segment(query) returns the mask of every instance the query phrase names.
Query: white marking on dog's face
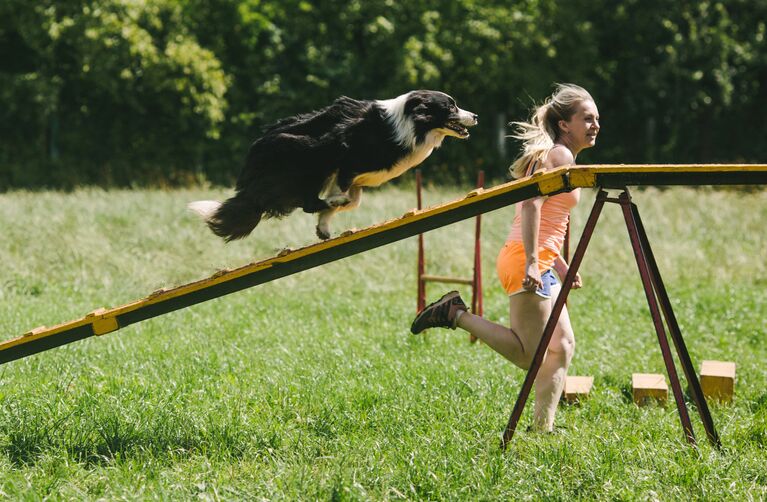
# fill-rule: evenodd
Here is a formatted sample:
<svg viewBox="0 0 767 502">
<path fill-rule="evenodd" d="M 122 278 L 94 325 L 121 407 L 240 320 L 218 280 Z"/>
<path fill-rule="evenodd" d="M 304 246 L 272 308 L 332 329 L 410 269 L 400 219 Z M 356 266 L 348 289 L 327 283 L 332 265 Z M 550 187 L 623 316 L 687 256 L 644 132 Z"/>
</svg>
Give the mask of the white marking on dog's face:
<svg viewBox="0 0 767 502">
<path fill-rule="evenodd" d="M 469 137 L 468 127 L 478 124 L 477 115 L 469 111 L 458 108 L 453 97 L 439 91 L 419 90 L 409 92 L 393 99 L 377 101 L 377 104 L 383 108 L 394 131 L 394 140 L 406 149 L 415 149 L 417 141 L 424 141 L 429 130 L 439 130 L 442 135 L 465 139 Z"/>
<path fill-rule="evenodd" d="M 458 108 L 459 122 L 463 125 L 469 127 L 477 125 L 478 123 L 477 115 L 469 111 Z"/>
</svg>

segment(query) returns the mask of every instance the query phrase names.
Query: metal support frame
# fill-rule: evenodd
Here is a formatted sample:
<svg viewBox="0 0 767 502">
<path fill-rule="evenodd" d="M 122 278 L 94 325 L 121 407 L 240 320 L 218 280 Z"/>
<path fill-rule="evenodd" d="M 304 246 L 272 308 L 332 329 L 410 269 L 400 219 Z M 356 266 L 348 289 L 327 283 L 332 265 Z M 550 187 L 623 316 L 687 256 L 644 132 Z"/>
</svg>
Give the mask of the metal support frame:
<svg viewBox="0 0 767 502">
<path fill-rule="evenodd" d="M 696 441 L 677 372 L 666 334 L 661 313 L 665 319 L 692 395 L 710 442 L 717 448 L 721 445 L 696 373 L 683 339 L 636 205 L 632 202 L 628 189 L 624 187 L 618 198 L 610 198 L 605 190 L 600 189 L 567 273 L 563 281 L 561 291 L 554 304 L 535 355 L 524 381 L 503 436 L 502 445 L 504 449 L 512 438 L 559 318 L 605 202 L 620 204 L 622 210 L 655 329 L 672 388 L 685 437 L 688 442 L 695 447 Z"/>
<path fill-rule="evenodd" d="M 475 221 L 474 256 L 473 265 L 473 274 L 471 279 L 429 275 L 425 274 L 425 258 L 423 234 L 418 234 L 417 283 L 417 312 L 424 310 L 426 303 L 426 282 L 437 282 L 457 284 L 469 284 L 472 289 L 471 308 L 474 313 L 481 316 L 483 312 L 483 303 L 481 269 L 481 214 L 477 214 Z M 422 178 L 420 169 L 417 169 L 416 176 L 417 210 L 421 210 L 423 206 L 422 199 Z M 480 191 L 484 186 L 484 172 L 480 170 L 478 174 L 476 188 Z M 470 334 L 470 342 L 474 342 L 478 339 Z"/>
</svg>

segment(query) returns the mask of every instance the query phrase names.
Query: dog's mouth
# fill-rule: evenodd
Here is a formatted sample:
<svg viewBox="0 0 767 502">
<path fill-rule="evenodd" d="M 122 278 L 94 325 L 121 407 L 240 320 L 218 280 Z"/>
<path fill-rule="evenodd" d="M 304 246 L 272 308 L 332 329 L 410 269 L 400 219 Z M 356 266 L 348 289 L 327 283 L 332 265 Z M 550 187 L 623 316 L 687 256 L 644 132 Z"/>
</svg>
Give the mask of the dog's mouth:
<svg viewBox="0 0 767 502">
<path fill-rule="evenodd" d="M 451 120 L 446 122 L 444 126 L 447 129 L 456 133 L 457 136 L 464 139 L 470 136 L 468 129 L 462 124 L 457 120 Z"/>
</svg>

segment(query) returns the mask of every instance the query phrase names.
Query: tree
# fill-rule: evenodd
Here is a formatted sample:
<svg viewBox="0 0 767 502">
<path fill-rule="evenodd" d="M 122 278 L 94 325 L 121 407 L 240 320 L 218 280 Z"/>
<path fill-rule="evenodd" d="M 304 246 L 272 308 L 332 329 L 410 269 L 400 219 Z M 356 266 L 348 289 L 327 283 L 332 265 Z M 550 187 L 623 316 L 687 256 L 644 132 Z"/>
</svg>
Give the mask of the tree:
<svg viewBox="0 0 767 502">
<path fill-rule="evenodd" d="M 5 140 L 23 145 L 4 160 L 10 164 L 18 163 L 20 168 L 3 174 L 11 184 L 37 183 L 66 186 L 85 182 L 124 185 L 158 176 L 168 178 L 200 161 L 199 141 L 216 136 L 225 111 L 226 76 L 214 54 L 200 46 L 184 25 L 178 3 L 166 0 L 144 0 L 48 1 L 31 3 L 14 0 L 6 5 L 4 33 L 11 33 L 34 63 L 27 65 L 17 59 L 10 65 L 17 71 L 3 74 L 3 83 L 9 90 L 4 100 L 13 105 L 5 109 L 2 123 L 7 125 Z M 24 137 L 14 134 L 14 124 L 24 123 Z M 24 98 L 21 103 L 12 99 L 18 96 Z M 34 120 L 24 117 L 32 112 Z"/>
<path fill-rule="evenodd" d="M 451 93 L 462 107 L 478 113 L 481 119 L 470 140 L 438 150 L 427 163 L 431 180 L 468 180 L 481 167 L 494 178 L 502 178 L 519 145 L 506 137 L 508 121 L 526 118 L 532 105 L 548 96 L 555 82 L 575 82 L 593 92 L 604 122 L 598 148 L 585 152 L 579 162 L 698 162 L 763 160 L 767 147 L 762 140 L 767 120 L 760 112 L 767 103 L 766 2 L 749 0 L 706 0 L 692 3 L 667 0 L 584 1 L 423 0 L 415 3 L 378 0 L 4 0 L 0 10 L 0 186 L 69 186 L 80 184 L 184 183 L 202 176 L 227 185 L 237 175 L 250 142 L 257 137 L 263 127 L 279 118 L 325 106 L 341 94 L 359 98 L 390 98 L 414 88 L 432 88 Z"/>
</svg>

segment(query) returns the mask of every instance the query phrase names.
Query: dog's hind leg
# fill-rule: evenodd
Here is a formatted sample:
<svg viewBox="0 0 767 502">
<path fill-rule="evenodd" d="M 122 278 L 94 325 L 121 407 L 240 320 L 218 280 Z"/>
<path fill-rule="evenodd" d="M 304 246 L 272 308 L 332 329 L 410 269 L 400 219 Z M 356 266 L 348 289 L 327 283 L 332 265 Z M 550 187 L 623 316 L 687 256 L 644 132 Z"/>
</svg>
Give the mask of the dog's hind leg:
<svg viewBox="0 0 767 502">
<path fill-rule="evenodd" d="M 319 214 L 318 223 L 316 229 L 316 233 L 321 239 L 325 240 L 330 238 L 330 221 L 337 211 L 352 209 L 358 207 L 360 203 L 362 191 L 362 187 L 358 186 L 352 184 L 351 180 L 339 180 L 339 174 L 337 171 L 327 180 L 318 196 L 318 202 L 326 205 L 325 209 L 318 210 Z M 315 207 L 321 204 L 315 203 Z"/>
<path fill-rule="evenodd" d="M 307 213 L 315 213 L 324 211 L 330 209 L 331 207 L 326 201 L 315 196 L 309 198 L 305 200 L 302 206 L 303 211 Z"/>
<path fill-rule="evenodd" d="M 349 195 L 345 193 L 338 185 L 337 180 L 337 173 L 335 173 L 324 182 L 321 190 L 316 194 L 305 194 L 305 199 L 302 208 L 304 212 L 309 213 L 321 212 L 333 208 L 341 207 L 347 205 L 351 199 Z"/>
<path fill-rule="evenodd" d="M 316 233 L 319 238 L 323 240 L 326 240 L 330 238 L 330 221 L 334 215 L 340 208 L 332 207 L 325 210 L 319 212 L 318 223 L 316 227 Z"/>
<path fill-rule="evenodd" d="M 339 208 L 347 206 L 351 201 L 349 194 L 344 193 L 335 193 L 326 197 L 325 201 L 330 207 Z"/>
<path fill-rule="evenodd" d="M 343 211 L 352 209 L 356 208 L 360 205 L 362 192 L 362 186 L 352 185 L 348 191 L 349 199 L 348 203 L 347 203 L 342 206 L 338 209 Z"/>
<path fill-rule="evenodd" d="M 320 211 L 316 232 L 319 237 L 324 240 L 330 238 L 330 228 L 329 224 L 334 215 L 339 211 L 354 209 L 360 205 L 362 192 L 362 187 L 354 185 L 350 187 L 348 194 L 349 199 L 345 204 L 335 207 L 330 207 L 324 210 Z"/>
<path fill-rule="evenodd" d="M 337 170 L 325 183 L 322 189 L 318 195 L 318 197 L 326 202 L 329 207 L 340 207 L 345 206 L 350 203 L 351 198 L 346 189 L 344 191 L 339 184 L 338 175 Z"/>
<path fill-rule="evenodd" d="M 352 186 L 349 190 L 350 201 L 345 205 L 338 208 L 337 207 L 337 211 L 344 211 L 354 209 L 360 205 L 362 192 L 362 187 L 358 186 Z M 357 228 L 350 228 L 340 234 L 342 236 L 349 235 L 357 231 Z"/>
</svg>

